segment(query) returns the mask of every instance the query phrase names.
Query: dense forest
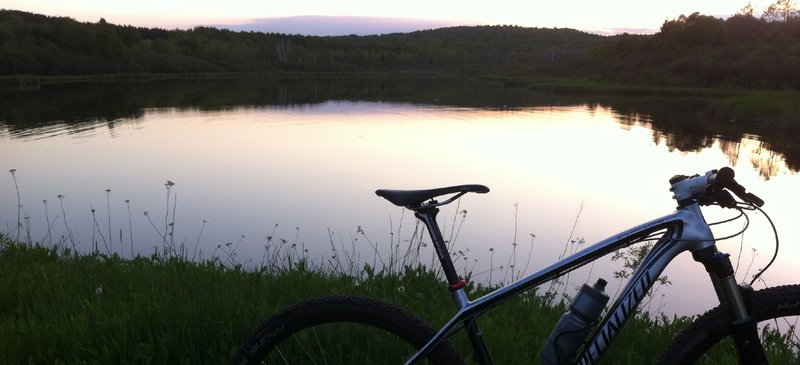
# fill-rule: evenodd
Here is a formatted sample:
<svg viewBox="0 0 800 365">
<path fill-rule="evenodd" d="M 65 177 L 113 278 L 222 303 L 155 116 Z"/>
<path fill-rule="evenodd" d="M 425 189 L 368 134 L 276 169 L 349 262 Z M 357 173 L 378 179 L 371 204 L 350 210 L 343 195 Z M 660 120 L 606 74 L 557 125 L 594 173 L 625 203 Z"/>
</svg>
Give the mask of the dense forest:
<svg viewBox="0 0 800 365">
<path fill-rule="evenodd" d="M 325 72 L 393 71 L 504 72 L 508 71 L 535 72 L 583 58 L 599 36 L 568 29 L 538 29 L 506 26 L 458 27 L 409 33 L 368 36 L 347 36 L 327 37 L 237 32 L 206 27 L 198 27 L 187 30 L 166 30 L 114 25 L 101 20 L 97 23 L 83 23 L 62 17 L 52 17 L 15 11 L 0 11 L 0 74 L 74 75 L 121 73 L 271 72 L 280 70 Z"/>
<path fill-rule="evenodd" d="M 735 87 L 755 89 L 800 89 L 800 18 L 796 11 L 785 17 L 775 17 L 772 21 L 768 15 L 757 19 L 750 13 L 741 13 L 724 20 L 696 13 L 665 22 L 658 33 L 651 35 L 622 35 L 611 37 L 595 48 L 587 58 L 605 78 L 619 82 L 702 86 L 707 87 Z"/>
<path fill-rule="evenodd" d="M 747 7 L 738 14 L 725 20 L 697 13 L 666 21 L 657 34 L 601 36 L 570 29 L 549 29 L 512 26 L 465 26 L 386 35 L 325 37 L 230 31 L 207 27 L 184 30 L 171 30 L 115 25 L 101 19 L 96 23 L 86 23 L 63 17 L 53 17 L 11 10 L 0 10 L 0 75 L 85 75 L 135 73 L 290 72 L 405 72 L 469 73 L 483 75 L 576 77 L 618 83 L 761 89 L 800 89 L 800 15 L 789 0 L 779 0 L 776 5 L 784 3 L 784 8 L 771 7 L 759 18 Z"/>
</svg>

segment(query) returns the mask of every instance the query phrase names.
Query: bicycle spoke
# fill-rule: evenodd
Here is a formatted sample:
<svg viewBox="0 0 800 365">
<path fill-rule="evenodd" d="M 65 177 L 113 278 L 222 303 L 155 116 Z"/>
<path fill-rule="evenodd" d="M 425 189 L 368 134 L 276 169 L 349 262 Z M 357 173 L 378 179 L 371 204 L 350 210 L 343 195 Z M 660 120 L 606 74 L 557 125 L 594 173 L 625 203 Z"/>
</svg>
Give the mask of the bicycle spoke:
<svg viewBox="0 0 800 365">
<path fill-rule="evenodd" d="M 306 348 L 303 344 L 303 341 L 298 338 L 298 336 L 294 335 L 292 337 L 293 339 L 300 348 L 307 358 L 309 360 L 315 365 L 316 365 L 316 361 L 315 361 L 313 356 L 312 355 Z M 314 329 L 311 330 L 314 331 Z M 319 341 L 316 342 L 319 343 Z"/>
<path fill-rule="evenodd" d="M 315 341 L 322 357 L 323 362 L 327 365 L 328 363 L 327 359 L 325 357 L 325 352 L 322 346 L 321 342 L 317 333 L 316 328 L 312 328 L 312 331 L 314 335 Z"/>
<path fill-rule="evenodd" d="M 289 363 L 288 361 L 282 352 L 279 348 L 276 348 L 276 350 L 279 355 L 283 360 L 286 365 L 289 365 Z M 263 360 L 262 363 L 265 363 Z"/>
</svg>

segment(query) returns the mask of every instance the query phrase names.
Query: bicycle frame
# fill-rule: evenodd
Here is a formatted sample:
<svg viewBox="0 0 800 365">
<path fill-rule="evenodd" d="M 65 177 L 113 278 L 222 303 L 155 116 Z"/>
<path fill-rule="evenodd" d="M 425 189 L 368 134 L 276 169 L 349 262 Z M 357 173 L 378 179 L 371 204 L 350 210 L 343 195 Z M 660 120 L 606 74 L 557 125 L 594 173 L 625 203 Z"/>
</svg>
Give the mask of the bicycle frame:
<svg viewBox="0 0 800 365">
<path fill-rule="evenodd" d="M 483 364 L 491 364 L 491 360 L 480 336 L 476 318 L 501 302 L 563 275 L 608 254 L 631 245 L 657 232 L 665 231 L 642 261 L 627 283 L 574 359 L 576 364 L 594 364 L 601 358 L 657 279 L 668 265 L 676 256 L 685 251 L 693 252 L 695 259 L 705 265 L 718 296 L 721 302 L 733 302 L 734 312 L 738 306 L 741 313 L 737 319 L 746 320 L 747 312 L 734 278 L 722 275 L 720 270 L 713 270 L 714 261 L 725 261 L 730 266 L 727 256 L 717 252 L 713 235 L 701 212 L 699 204 L 695 202 L 678 208 L 675 212 L 624 231 L 592 245 L 539 271 L 528 275 L 506 286 L 473 301 L 469 300 L 458 278 L 435 219 L 438 209 L 434 207 L 417 209 L 416 214 L 427 226 L 459 310 L 420 350 L 407 360 L 406 364 L 413 364 L 423 357 L 441 341 L 451 335 L 462 327 L 466 327 L 476 356 Z"/>
</svg>

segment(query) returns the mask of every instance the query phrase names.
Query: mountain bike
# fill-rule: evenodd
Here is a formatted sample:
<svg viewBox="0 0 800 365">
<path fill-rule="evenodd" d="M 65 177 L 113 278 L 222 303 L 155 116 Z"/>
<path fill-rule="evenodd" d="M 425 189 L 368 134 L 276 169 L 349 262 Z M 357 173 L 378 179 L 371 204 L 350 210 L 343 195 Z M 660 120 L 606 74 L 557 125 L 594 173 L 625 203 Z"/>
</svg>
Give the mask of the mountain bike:
<svg viewBox="0 0 800 365">
<path fill-rule="evenodd" d="M 579 293 L 546 342 L 539 361 L 546 364 L 593 364 L 598 362 L 610 347 L 625 323 L 634 315 L 639 304 L 670 262 L 679 254 L 688 251 L 696 262 L 704 266 L 720 304 L 699 317 L 679 334 L 664 351 L 659 364 L 717 363 L 707 354 L 713 346 L 724 346 L 721 352 L 731 354 L 742 364 L 768 364 L 771 360 L 760 335 L 766 336 L 766 329 L 800 314 L 800 285 L 791 285 L 755 290 L 750 286 L 774 261 L 777 254 L 778 237 L 774 225 L 761 207 L 765 202 L 739 184 L 732 169 L 726 167 L 699 175 L 677 175 L 668 180 L 678 208 L 672 213 L 636 226 L 585 248 L 542 269 L 475 299 L 468 298 L 466 281 L 458 275 L 436 219 L 439 207 L 452 202 L 468 193 L 486 194 L 490 190 L 484 185 L 462 185 L 422 190 L 377 190 L 376 194 L 395 205 L 410 209 L 427 229 L 458 311 L 438 331 L 406 310 L 378 300 L 359 297 L 335 296 L 307 300 L 292 306 L 268 319 L 253 333 L 236 354 L 233 364 L 269 363 L 286 364 L 376 363 L 387 364 L 462 364 L 465 360 L 448 340 L 457 332 L 465 331 L 472 352 L 471 361 L 480 364 L 493 364 L 478 323 L 478 318 L 506 300 L 568 273 L 599 258 L 640 242 L 654 242 L 609 308 L 604 307 L 609 297 L 602 292 L 605 282 L 601 279 L 592 287 L 585 286 L 588 294 Z M 701 206 L 715 205 L 736 210 L 749 222 L 746 212 L 758 210 L 769 221 L 775 234 L 775 254 L 769 264 L 755 275 L 750 283 L 737 283 L 729 255 L 718 251 L 716 241 L 731 237 L 715 238 L 701 211 Z M 344 325 L 327 332 L 326 326 Z M 331 339 L 337 340 L 332 344 L 325 343 Z M 352 354 L 354 348 L 362 355 Z"/>
</svg>

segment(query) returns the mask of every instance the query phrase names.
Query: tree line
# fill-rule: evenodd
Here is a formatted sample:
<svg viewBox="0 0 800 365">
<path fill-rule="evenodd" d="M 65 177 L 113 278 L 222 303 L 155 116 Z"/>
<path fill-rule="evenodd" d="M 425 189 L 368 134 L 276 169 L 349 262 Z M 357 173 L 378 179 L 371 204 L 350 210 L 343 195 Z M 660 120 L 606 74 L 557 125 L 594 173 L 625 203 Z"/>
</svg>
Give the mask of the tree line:
<svg viewBox="0 0 800 365">
<path fill-rule="evenodd" d="M 75 75 L 140 72 L 161 73 L 305 71 L 321 72 L 400 71 L 499 72 L 516 69 L 527 72 L 562 66 L 563 62 L 581 59 L 599 36 L 568 29 L 541 29 L 510 26 L 459 27 L 400 34 L 326 37 L 232 31 L 207 27 L 197 27 L 187 30 L 170 30 L 114 25 L 102 20 L 96 23 L 85 23 L 62 17 L 53 17 L 17 11 L 2 10 L 0 16 L 0 74 Z"/>
<path fill-rule="evenodd" d="M 800 89 L 800 14 L 790 0 L 780 0 L 771 6 L 759 17 L 754 16 L 753 8 L 749 4 L 735 15 L 725 20 L 697 13 L 664 22 L 658 33 L 651 35 L 632 35 L 626 34 L 610 37 L 601 42 L 590 52 L 587 72 L 597 77 L 619 82 L 716 87 L 731 87 L 761 89 Z"/>
<path fill-rule="evenodd" d="M 779 0 L 757 18 L 750 4 L 726 20 L 696 13 L 666 21 L 657 34 L 601 36 L 570 29 L 527 28 L 516 26 L 464 26 L 386 35 L 325 37 L 253 32 L 236 32 L 208 27 L 170 30 L 117 25 L 101 20 L 95 23 L 80 22 L 64 17 L 53 17 L 12 10 L 0 10 L 0 75 L 85 75 L 131 73 L 193 73 L 238 72 L 274 73 L 283 71 L 304 72 L 423 72 L 485 74 L 519 76 L 567 76 L 623 83 L 769 89 L 799 89 L 800 84 L 800 17 L 792 0 Z"/>
</svg>

